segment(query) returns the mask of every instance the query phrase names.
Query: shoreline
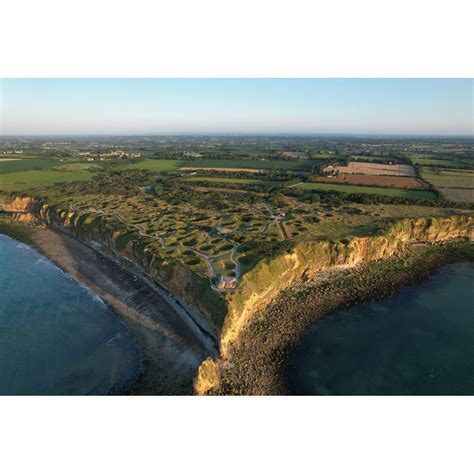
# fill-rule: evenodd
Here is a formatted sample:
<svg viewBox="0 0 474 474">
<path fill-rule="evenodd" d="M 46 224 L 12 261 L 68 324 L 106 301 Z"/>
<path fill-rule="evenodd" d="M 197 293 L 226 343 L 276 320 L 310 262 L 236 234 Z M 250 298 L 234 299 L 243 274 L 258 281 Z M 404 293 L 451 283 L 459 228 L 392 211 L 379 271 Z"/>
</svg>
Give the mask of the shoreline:
<svg viewBox="0 0 474 474">
<path fill-rule="evenodd" d="M 273 303 L 257 315 L 242 333 L 238 344 L 232 348 L 231 356 L 228 360 L 220 361 L 220 387 L 209 394 L 228 395 L 292 395 L 286 383 L 286 372 L 292 368 L 288 366 L 288 356 L 297 342 L 317 320 L 336 311 L 357 305 L 386 298 L 397 294 L 402 287 L 419 285 L 424 282 L 446 265 L 466 261 L 474 261 L 474 243 L 466 240 L 454 240 L 440 244 L 419 244 L 408 247 L 402 255 L 385 260 L 363 263 L 351 269 L 331 269 L 320 273 L 305 281 L 301 281 L 279 294 Z"/>
<path fill-rule="evenodd" d="M 0 222 L 0 232 L 29 245 L 48 259 L 58 267 L 101 298 L 104 302 L 121 320 L 134 337 L 141 352 L 142 360 L 142 370 L 133 386 L 124 390 L 121 394 L 138 395 L 194 395 L 193 381 L 198 368 L 202 361 L 216 353 L 209 335 L 192 325 L 198 326 L 197 320 L 189 321 L 182 314 L 185 310 L 180 308 L 167 298 L 159 287 L 138 272 L 125 269 L 111 257 L 100 252 L 78 239 L 57 230 L 42 226 L 20 223 L 6 219 Z M 197 335 L 200 330 L 205 333 Z"/>
</svg>

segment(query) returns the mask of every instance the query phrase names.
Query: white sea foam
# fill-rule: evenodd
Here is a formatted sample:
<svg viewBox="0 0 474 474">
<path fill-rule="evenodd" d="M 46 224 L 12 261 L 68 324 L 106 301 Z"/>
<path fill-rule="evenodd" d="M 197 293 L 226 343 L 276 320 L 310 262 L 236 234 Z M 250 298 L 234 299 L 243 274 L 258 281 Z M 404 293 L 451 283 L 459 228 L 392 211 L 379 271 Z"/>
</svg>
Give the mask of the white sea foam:
<svg viewBox="0 0 474 474">
<path fill-rule="evenodd" d="M 93 300 L 100 304 L 103 308 L 107 308 L 107 306 L 106 304 L 100 296 L 93 292 L 89 289 L 87 289 L 92 295 Z"/>
<path fill-rule="evenodd" d="M 113 342 L 114 341 L 120 338 L 125 334 L 123 333 L 119 333 L 117 334 L 108 340 L 105 344 L 108 347 L 110 347 Z"/>
</svg>

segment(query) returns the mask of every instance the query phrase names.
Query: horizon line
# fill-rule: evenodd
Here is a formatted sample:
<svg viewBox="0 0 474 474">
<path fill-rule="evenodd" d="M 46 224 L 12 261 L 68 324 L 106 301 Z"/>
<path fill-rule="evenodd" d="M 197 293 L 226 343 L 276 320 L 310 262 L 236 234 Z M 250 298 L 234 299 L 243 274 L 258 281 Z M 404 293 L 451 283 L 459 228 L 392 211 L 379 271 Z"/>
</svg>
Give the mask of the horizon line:
<svg viewBox="0 0 474 474">
<path fill-rule="evenodd" d="M 363 137 L 371 136 L 384 137 L 459 137 L 474 138 L 474 132 L 470 133 L 451 133 L 447 132 L 441 133 L 420 133 L 372 132 L 171 132 L 167 133 L 163 132 L 154 132 L 148 133 L 144 132 L 136 133 L 117 133 L 90 132 L 86 133 L 36 133 L 0 134 L 0 139 L 20 137 L 94 137 L 98 136 L 103 137 L 170 137 L 189 136 L 193 137 L 218 136 L 230 136 L 243 137 L 252 136 L 263 137 L 268 136 L 293 137 L 310 137 L 327 136 L 336 137 L 340 136 Z"/>
</svg>

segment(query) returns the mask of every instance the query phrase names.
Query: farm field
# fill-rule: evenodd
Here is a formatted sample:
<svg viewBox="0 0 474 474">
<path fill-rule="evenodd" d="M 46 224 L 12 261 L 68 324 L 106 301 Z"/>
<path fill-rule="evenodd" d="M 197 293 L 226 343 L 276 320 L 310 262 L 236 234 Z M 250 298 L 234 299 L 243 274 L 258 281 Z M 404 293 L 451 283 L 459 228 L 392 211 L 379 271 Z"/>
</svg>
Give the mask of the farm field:
<svg viewBox="0 0 474 474">
<path fill-rule="evenodd" d="M 180 160 L 166 160 L 162 159 L 160 160 L 150 159 L 146 159 L 146 160 L 135 163 L 125 165 L 120 167 L 122 169 L 128 169 L 149 170 L 153 172 L 174 171 L 185 165 L 185 162 Z"/>
<path fill-rule="evenodd" d="M 474 189 L 454 188 L 439 188 L 442 195 L 448 200 L 453 202 L 466 203 L 474 203 Z"/>
<path fill-rule="evenodd" d="M 197 168 L 240 168 L 259 169 L 270 170 L 274 169 L 289 170 L 305 170 L 310 171 L 315 165 L 319 166 L 320 163 L 315 161 L 309 160 L 303 162 L 284 160 L 202 160 L 204 161 L 195 162 L 191 164 L 188 163 L 187 166 L 191 166 Z"/>
<path fill-rule="evenodd" d="M 47 159 L 35 158 L 27 159 L 29 158 L 6 158 L 4 159 L 0 158 L 0 174 L 12 173 L 31 170 L 51 167 L 58 163 L 56 161 Z"/>
<path fill-rule="evenodd" d="M 350 158 L 351 161 L 366 162 L 383 161 L 388 163 L 392 161 L 397 161 L 393 158 L 388 156 L 379 156 L 351 155 Z"/>
<path fill-rule="evenodd" d="M 458 202 L 466 202 L 470 203 L 474 202 L 474 170 L 442 169 L 438 169 L 427 167 L 423 167 L 421 170 L 421 174 L 423 178 L 430 183 L 444 195 L 446 199 Z"/>
<path fill-rule="evenodd" d="M 470 188 L 474 188 L 474 170 L 458 170 L 444 169 L 442 170 L 426 168 L 422 168 L 421 173 L 424 178 L 436 187 Z"/>
<path fill-rule="evenodd" d="M 54 185 L 55 184 L 75 181 L 80 180 L 87 180 L 92 178 L 96 173 L 85 170 L 69 171 L 64 170 L 40 169 L 32 170 L 12 173 L 0 174 L 0 191 L 23 191 L 36 188 Z"/>
<path fill-rule="evenodd" d="M 178 169 L 181 171 L 194 171 L 198 170 L 205 171 L 215 171 L 234 172 L 238 172 L 259 173 L 263 173 L 266 171 L 262 169 L 248 168 L 230 168 L 220 167 L 210 168 L 200 167 L 186 166 Z"/>
<path fill-rule="evenodd" d="M 334 177 L 325 179 L 324 182 L 333 183 L 337 183 L 359 185 L 364 185 L 384 187 L 391 187 L 411 189 L 425 189 L 429 187 L 425 182 L 418 178 L 401 176 L 383 176 L 369 175 L 347 174 L 342 173 Z"/>
<path fill-rule="evenodd" d="M 213 177 L 205 176 L 195 177 L 191 177 L 183 179 L 183 181 L 192 182 L 214 182 L 218 183 L 241 184 L 268 184 L 270 183 L 261 180 L 253 179 L 240 179 Z"/>
<path fill-rule="evenodd" d="M 296 186 L 305 190 L 336 191 L 346 193 L 355 193 L 370 194 L 417 199 L 425 200 L 426 199 L 432 199 L 436 198 L 435 193 L 425 190 L 390 188 L 386 188 L 340 184 L 320 183 L 301 183 Z"/>
<path fill-rule="evenodd" d="M 346 166 L 328 166 L 323 171 L 328 173 L 335 171 L 339 173 L 352 174 L 377 175 L 405 176 L 414 177 L 416 176 L 416 172 L 413 166 L 401 164 L 385 164 L 362 162 L 356 162 L 352 161 Z"/>
<path fill-rule="evenodd" d="M 437 166 L 447 168 L 462 168 L 463 164 L 457 161 L 445 159 L 432 158 L 412 157 L 411 160 L 414 164 L 421 166 Z"/>
<path fill-rule="evenodd" d="M 307 152 L 289 151 L 284 151 L 282 154 L 283 156 L 291 158 L 302 159 L 307 159 L 309 158 L 309 154 Z"/>
</svg>

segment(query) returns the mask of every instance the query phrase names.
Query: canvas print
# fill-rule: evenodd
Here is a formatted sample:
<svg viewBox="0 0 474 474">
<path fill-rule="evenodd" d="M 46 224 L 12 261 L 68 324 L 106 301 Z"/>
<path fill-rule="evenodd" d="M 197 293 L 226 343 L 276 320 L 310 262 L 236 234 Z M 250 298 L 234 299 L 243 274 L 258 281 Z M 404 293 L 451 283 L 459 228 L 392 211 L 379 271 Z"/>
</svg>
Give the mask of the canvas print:
<svg viewBox="0 0 474 474">
<path fill-rule="evenodd" d="M 472 79 L 121 79 L 2 79 L 0 89 L 0 395 L 474 395 L 474 160 Z"/>
</svg>

